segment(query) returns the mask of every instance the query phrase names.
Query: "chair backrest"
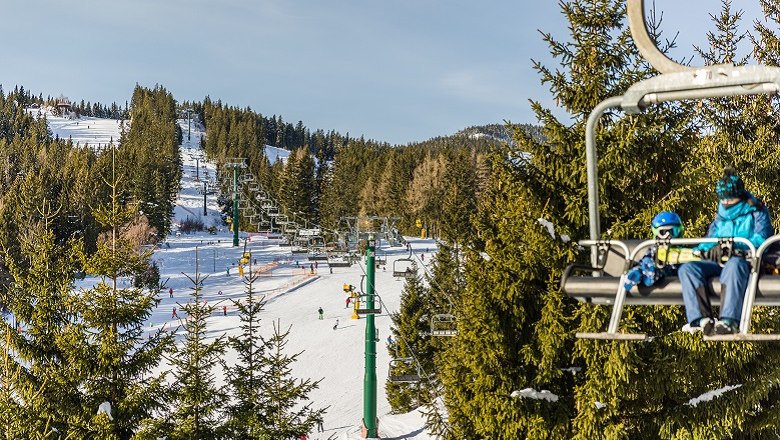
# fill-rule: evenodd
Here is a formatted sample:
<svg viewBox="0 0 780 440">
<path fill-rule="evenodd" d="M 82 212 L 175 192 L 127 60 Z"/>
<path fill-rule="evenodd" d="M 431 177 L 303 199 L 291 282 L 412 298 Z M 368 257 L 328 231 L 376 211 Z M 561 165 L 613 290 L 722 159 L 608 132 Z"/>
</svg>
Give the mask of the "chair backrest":
<svg viewBox="0 0 780 440">
<path fill-rule="evenodd" d="M 611 246 L 608 248 L 604 267 L 605 276 L 620 277 L 623 273 L 625 269 L 625 259 L 626 257 L 622 248 L 618 246 Z M 639 244 L 644 240 L 620 240 L 627 245 L 630 252 Z"/>
</svg>

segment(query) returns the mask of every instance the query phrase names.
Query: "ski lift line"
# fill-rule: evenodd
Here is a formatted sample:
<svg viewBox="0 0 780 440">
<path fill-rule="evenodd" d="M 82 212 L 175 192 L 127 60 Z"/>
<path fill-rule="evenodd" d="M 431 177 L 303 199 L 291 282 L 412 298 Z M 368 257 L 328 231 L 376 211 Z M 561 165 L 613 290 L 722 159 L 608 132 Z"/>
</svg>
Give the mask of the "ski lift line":
<svg viewBox="0 0 780 440">
<path fill-rule="evenodd" d="M 441 288 L 435 281 L 433 274 L 429 271 L 427 267 L 424 263 L 414 251 L 414 250 L 410 248 L 410 256 L 413 255 L 417 260 L 421 262 L 421 266 L 426 275 L 426 279 L 431 287 L 436 286 L 440 292 L 444 294 L 445 298 L 449 304 L 450 309 L 454 309 L 454 304 L 450 295 L 447 291 Z M 460 264 L 458 264 L 458 275 L 460 275 Z"/>
<path fill-rule="evenodd" d="M 399 342 L 403 343 L 410 355 L 413 359 L 420 371 L 427 381 L 431 381 L 431 376 L 425 371 L 411 345 L 399 334 Z M 389 310 L 381 298 L 381 296 L 374 285 L 374 294 L 376 295 L 382 309 Z M 361 262 L 359 262 L 358 265 L 363 272 L 365 278 L 367 277 L 367 273 L 365 265 Z M 437 397 L 443 400 L 437 391 Z M 362 289 L 362 278 L 361 280 L 361 291 Z"/>
</svg>

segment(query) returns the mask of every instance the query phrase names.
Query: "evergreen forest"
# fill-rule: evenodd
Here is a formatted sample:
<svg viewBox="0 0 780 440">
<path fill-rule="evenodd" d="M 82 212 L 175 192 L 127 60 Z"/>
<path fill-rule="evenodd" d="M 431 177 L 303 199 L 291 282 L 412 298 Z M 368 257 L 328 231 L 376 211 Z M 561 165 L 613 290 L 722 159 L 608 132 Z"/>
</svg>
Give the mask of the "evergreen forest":
<svg viewBox="0 0 780 440">
<path fill-rule="evenodd" d="M 413 358 L 424 379 L 416 384 L 386 382 L 387 395 L 394 412 L 422 411 L 428 432 L 440 439 L 770 439 L 780 437 L 780 350 L 776 344 L 705 342 L 701 335 L 679 331 L 686 321 L 682 306 L 629 306 L 624 311 L 621 328 L 654 336 L 641 343 L 576 339 L 574 333 L 604 331 L 611 308 L 579 303 L 563 294 L 559 285 L 565 267 L 589 259 L 576 242 L 589 237 L 585 141 L 586 118 L 606 98 L 623 94 L 633 83 L 659 74 L 638 54 L 627 27 L 625 0 L 561 0 L 558 7 L 568 23 L 569 34 L 542 33 L 554 63 L 532 62 L 541 86 L 549 90 L 556 109 L 531 101 L 535 124 L 493 124 L 402 146 L 305 126 L 207 98 L 178 102 L 166 88 L 136 86 L 126 104 L 70 103 L 76 114 L 124 120 L 119 146 L 96 151 L 53 136 L 31 108 L 56 107 L 61 98 L 43 97 L 21 87 L 0 91 L 0 306 L 18 321 L 0 321 L 0 431 L 5 439 L 79 439 L 288 439 L 317 425 L 326 409 L 302 403 L 319 382 L 293 378 L 290 366 L 297 358 L 284 350 L 290 329 L 275 321 L 273 335 L 262 337 L 256 328 L 265 305 L 248 278 L 245 301 L 237 304 L 242 325 L 239 337 L 209 339 L 205 323 L 214 306 L 201 302 L 202 279 L 193 275 L 184 342 L 176 347 L 169 332 L 143 337 L 142 329 L 164 285 L 148 251 L 167 237 L 183 170 L 179 148 L 184 134 L 176 123 L 188 110 L 205 131 L 203 154 L 221 168 L 238 157 L 270 197 L 301 223 L 338 231 L 344 217 L 391 216 L 402 235 L 431 235 L 439 245 L 430 270 L 406 280 L 388 349 L 395 358 Z M 651 238 L 650 221 L 659 210 L 675 211 L 685 221 L 685 237 L 702 237 L 718 205 L 713 189 L 725 165 L 736 168 L 750 190 L 767 203 L 776 227 L 780 212 L 780 104 L 775 96 L 761 95 L 664 104 L 648 108 L 641 116 L 607 112 L 597 129 L 602 224 L 605 238 Z M 780 0 L 761 0 L 763 20 L 747 23 L 733 0 L 721 0 L 719 13 L 713 15 L 706 45 L 694 50 L 706 64 L 780 64 Z M 752 324 L 754 332 L 780 331 L 780 313 L 757 307 Z M 432 336 L 430 321 L 438 313 L 457 317 L 457 336 Z M 661 34 L 654 14 L 648 27 L 663 51 L 675 48 L 675 40 Z M 102 282 L 88 291 L 74 292 L 74 279 L 85 274 L 99 276 Z M 266 145 L 290 151 L 288 160 L 271 162 L 265 154 Z M 227 181 L 218 182 L 226 220 L 232 214 Z M 226 366 L 220 357 L 228 349 L 238 352 L 240 363 Z M 718 398 L 693 404 L 700 395 L 726 389 Z M 219 388 L 213 369 L 224 370 L 227 385 Z M 162 361 L 171 366 L 170 375 L 152 373 Z M 111 401 L 113 420 L 95 408 Z M 242 217 L 239 229 L 250 231 L 258 227 Z M 554 397 L 531 399 L 521 389 Z M 124 287 L 117 280 L 130 276 L 134 286 Z"/>
</svg>

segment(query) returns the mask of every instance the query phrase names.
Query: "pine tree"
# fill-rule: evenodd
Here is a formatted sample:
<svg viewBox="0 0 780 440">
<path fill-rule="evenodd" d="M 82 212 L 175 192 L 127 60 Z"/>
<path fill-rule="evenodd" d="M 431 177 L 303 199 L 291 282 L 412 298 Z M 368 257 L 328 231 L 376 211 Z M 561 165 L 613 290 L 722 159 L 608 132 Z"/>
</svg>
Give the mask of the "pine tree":
<svg viewBox="0 0 780 440">
<path fill-rule="evenodd" d="M 172 373 L 174 380 L 169 393 L 173 396 L 171 404 L 172 412 L 165 422 L 160 428 L 169 431 L 168 439 L 177 440 L 204 440 L 220 438 L 220 413 L 226 401 L 226 395 L 216 384 L 214 370 L 224 352 L 225 342 L 221 336 L 209 343 L 206 342 L 206 320 L 214 310 L 214 305 L 204 303 L 200 293 L 205 279 L 197 273 L 194 278 L 188 276 L 193 285 L 191 297 L 191 301 L 180 307 L 186 315 L 184 323 L 185 337 L 182 345 L 175 348 L 168 359 L 173 368 Z"/>
<path fill-rule="evenodd" d="M 171 345 L 171 336 L 161 330 L 149 337 L 145 337 L 145 325 L 158 303 L 159 283 L 154 289 L 132 288 L 119 288 L 122 277 L 136 277 L 146 271 L 151 254 L 135 250 L 129 234 L 133 230 L 127 228 L 137 215 L 132 208 L 124 208 L 119 205 L 118 181 L 108 183 L 112 191 L 111 205 L 95 209 L 94 216 L 101 225 L 110 229 L 98 241 L 97 251 L 90 255 L 82 252 L 80 258 L 86 273 L 100 277 L 100 282 L 93 288 L 82 291 L 75 301 L 73 308 L 82 318 L 78 324 L 82 338 L 76 344 L 81 355 L 79 367 L 89 372 L 83 392 L 82 420 L 76 424 L 98 432 L 102 438 L 130 439 L 144 424 L 151 424 L 155 413 L 162 408 L 164 400 L 163 386 L 164 374 L 151 374 Z M 104 401 L 111 405 L 111 421 L 105 420 L 109 416 L 97 416 L 96 411 Z M 82 432 L 81 436 L 88 436 L 89 432 Z"/>
<path fill-rule="evenodd" d="M 475 160 L 472 156 L 470 151 L 465 149 L 459 149 L 454 155 L 444 173 L 443 180 L 445 188 L 442 200 L 441 231 L 442 238 L 452 243 L 458 243 L 465 244 L 471 233 L 470 227 L 471 221 L 470 217 L 476 212 L 476 197 L 477 181 Z"/>
<path fill-rule="evenodd" d="M 442 218 L 440 202 L 443 198 L 443 178 L 447 165 L 446 156 L 428 153 L 423 161 L 414 169 L 413 176 L 408 188 L 406 195 L 407 204 L 414 215 L 417 219 L 422 219 L 423 223 L 428 226 L 429 230 L 435 229 L 438 219 Z"/>
<path fill-rule="evenodd" d="M 10 419 L 7 426 L 13 429 L 14 438 L 45 438 L 56 432 L 65 437 L 76 434 L 70 420 L 80 417 L 83 401 L 79 389 L 85 384 L 86 374 L 77 367 L 81 360 L 81 353 L 74 349 L 70 341 L 77 333 L 67 304 L 71 301 L 73 273 L 76 267 L 76 250 L 79 244 L 71 242 L 56 245 L 54 234 L 47 226 L 53 215 L 46 203 L 46 208 L 40 212 L 43 221 L 32 224 L 20 237 L 19 258 L 11 258 L 7 252 L 4 259 L 13 280 L 6 304 L 16 323 L 16 329 L 5 320 L 0 328 L 0 337 L 4 343 L 3 391 L 15 395 L 14 404 L 9 401 L 5 403 L 5 413 Z"/>
<path fill-rule="evenodd" d="M 263 393 L 268 401 L 265 410 L 269 421 L 262 429 L 258 438 L 266 438 L 274 440 L 281 440 L 298 437 L 311 431 L 317 422 L 322 420 L 326 409 L 312 409 L 313 402 L 307 402 L 308 394 L 319 386 L 319 381 L 312 381 L 308 379 L 295 379 L 291 374 L 291 364 L 295 362 L 300 353 L 289 355 L 284 353 L 290 328 L 282 332 L 280 320 L 273 324 L 273 335 L 268 339 L 267 350 L 262 357 L 261 363 L 267 367 Z"/>
<path fill-rule="evenodd" d="M 429 294 L 433 314 L 448 314 L 453 316 L 457 325 L 460 314 L 458 309 L 464 287 L 458 248 L 450 246 L 440 241 L 432 266 L 431 273 L 429 277 Z M 426 378 L 429 392 L 422 411 L 425 416 L 427 431 L 432 435 L 444 438 L 450 438 L 451 434 L 443 402 L 444 388 L 439 377 L 439 373 L 447 364 L 448 357 L 455 354 L 451 351 L 453 337 L 432 337 L 431 342 L 431 358 L 423 361 L 434 366 Z"/>
<path fill-rule="evenodd" d="M 771 378 L 777 378 L 778 350 L 763 344 L 702 344 L 690 338 L 680 338 L 675 358 L 684 364 L 695 364 L 708 373 L 702 376 L 673 365 L 669 369 L 675 379 L 658 400 L 672 403 L 667 405 L 678 410 L 656 415 L 663 434 L 668 437 L 751 438 L 776 438 L 780 433 L 774 421 L 779 417 L 774 404 L 780 396 L 780 391 Z M 769 209 L 776 218 L 778 201 L 774 189 L 780 174 L 778 143 L 780 124 L 774 116 L 778 109 L 776 98 L 760 95 L 706 100 L 690 109 L 701 125 L 702 136 L 697 148 L 697 158 L 688 166 L 690 175 L 697 177 L 686 194 L 689 210 L 701 220 L 693 232 L 697 236 L 703 235 L 707 224 L 713 219 L 717 201 L 712 189 L 724 166 L 735 166 L 745 180 L 747 189 L 769 201 Z M 780 55 L 775 32 L 760 21 L 753 23 L 757 37 L 749 37 L 754 47 L 745 54 L 740 54 L 740 44 L 748 39 L 747 33 L 741 30 L 742 11 L 733 9 L 731 0 L 722 0 L 720 13 L 712 16 L 714 30 L 707 33 L 709 48 L 694 48 L 707 64 L 733 63 L 746 65 L 753 56 L 760 62 L 772 64 Z M 780 328 L 780 318 L 764 308 L 756 308 L 752 322 L 752 332 Z M 767 20 L 778 25 L 777 2 L 762 2 Z M 712 400 L 694 405 L 691 400 L 711 391 L 728 389 L 736 387 Z"/>
<path fill-rule="evenodd" d="M 316 184 L 315 178 L 314 161 L 307 149 L 298 149 L 289 157 L 281 178 L 280 195 L 279 203 L 290 213 L 298 212 L 303 214 L 305 219 L 309 220 L 313 218 Z"/>
<path fill-rule="evenodd" d="M 231 392 L 232 400 L 227 409 L 228 418 L 225 425 L 232 439 L 268 439 L 264 427 L 270 425 L 270 416 L 268 412 L 270 396 L 264 393 L 267 381 L 269 381 L 267 366 L 263 363 L 267 349 L 270 349 L 266 340 L 260 334 L 260 314 L 264 306 L 263 299 L 256 296 L 253 286 L 256 276 L 254 274 L 244 279 L 247 294 L 246 301 L 233 301 L 234 306 L 238 308 L 242 334 L 229 338 L 229 345 L 238 355 L 238 361 L 233 365 L 228 365 L 223 362 L 223 366 Z"/>
<path fill-rule="evenodd" d="M 534 102 L 532 107 L 543 126 L 544 139 L 535 138 L 521 129 L 514 132 L 515 145 L 495 150 L 491 160 L 492 173 L 475 220 L 477 242 L 468 254 L 465 270 L 467 285 L 458 308 L 458 333 L 440 370 L 453 438 L 610 438 L 660 435 L 659 419 L 638 415 L 658 406 L 659 394 L 652 392 L 668 381 L 669 350 L 676 350 L 674 343 L 660 338 L 642 346 L 573 340 L 574 329 L 602 330 L 606 326 L 607 308 L 576 306 L 559 291 L 558 280 L 563 269 L 577 251 L 560 234 L 585 238 L 587 231 L 585 171 L 583 160 L 585 118 L 596 105 L 608 97 L 622 94 L 629 85 L 653 73 L 639 59 L 624 23 L 624 2 L 611 0 L 576 0 L 560 4 L 573 36 L 567 41 L 559 41 L 549 34 L 542 34 L 561 66 L 553 70 L 538 63 L 534 64 L 555 97 L 557 105 L 569 114 L 565 122 L 558 121 L 551 111 Z M 649 219 L 661 207 L 676 209 L 681 199 L 682 165 L 691 154 L 691 122 L 678 107 L 669 106 L 653 109 L 641 117 L 603 116 L 598 131 L 602 224 L 610 224 L 612 237 L 647 236 Z M 622 323 L 630 329 L 639 327 L 651 334 L 665 334 L 680 327 L 682 315 L 678 308 L 669 307 L 658 310 L 628 308 Z M 550 391 L 558 398 L 547 401 L 524 398 L 513 392 L 527 388 Z M 563 370 L 573 366 L 583 367 L 584 373 L 574 376 Z M 550 221 L 554 226 L 554 236 L 540 223 Z M 596 401 L 608 404 L 605 409 L 597 409 Z"/>
<path fill-rule="evenodd" d="M 390 356 L 395 359 L 412 359 L 411 362 L 399 363 L 389 375 L 396 375 L 415 374 L 419 371 L 424 376 L 433 370 L 433 361 L 430 329 L 431 307 L 430 295 L 427 288 L 423 285 L 420 277 L 407 278 L 401 297 L 400 312 L 392 315 L 394 343 L 387 345 Z M 386 384 L 387 399 L 395 413 L 404 413 L 416 408 L 427 402 L 428 394 L 425 383 L 418 384 L 394 383 L 388 380 Z M 413 263 L 413 268 L 416 272 L 417 268 Z"/>
</svg>

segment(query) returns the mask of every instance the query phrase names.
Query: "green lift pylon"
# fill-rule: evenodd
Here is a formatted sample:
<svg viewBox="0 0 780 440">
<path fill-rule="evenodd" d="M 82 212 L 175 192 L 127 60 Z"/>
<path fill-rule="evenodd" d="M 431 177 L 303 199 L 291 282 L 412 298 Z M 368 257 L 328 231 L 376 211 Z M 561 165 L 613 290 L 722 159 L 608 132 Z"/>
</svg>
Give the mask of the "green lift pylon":
<svg viewBox="0 0 780 440">
<path fill-rule="evenodd" d="M 232 216 L 233 238 L 233 247 L 239 247 L 239 235 L 238 230 L 239 230 L 238 195 L 238 169 L 246 168 L 245 158 L 228 158 L 225 163 L 225 167 L 233 169 L 233 199 Z"/>
<path fill-rule="evenodd" d="M 365 438 L 370 439 L 378 438 L 377 404 L 376 337 L 375 318 L 374 314 L 367 314 L 366 319 L 365 342 L 364 400 L 363 411 L 363 425 L 365 429 Z M 374 299 L 375 295 L 375 235 L 371 233 L 368 238 L 366 253 L 366 277 L 367 281 L 366 290 L 366 309 L 375 309 Z"/>
</svg>

